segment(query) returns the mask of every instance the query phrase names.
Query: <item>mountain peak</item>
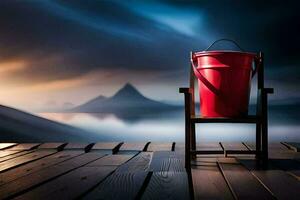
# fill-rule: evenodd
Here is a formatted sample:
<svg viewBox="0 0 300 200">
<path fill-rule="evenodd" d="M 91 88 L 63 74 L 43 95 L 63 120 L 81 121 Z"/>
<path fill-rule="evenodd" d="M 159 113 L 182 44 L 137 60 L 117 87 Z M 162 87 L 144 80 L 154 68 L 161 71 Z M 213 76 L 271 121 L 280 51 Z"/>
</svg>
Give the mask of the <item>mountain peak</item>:
<svg viewBox="0 0 300 200">
<path fill-rule="evenodd" d="M 132 84 L 128 83 L 127 83 L 112 97 L 114 98 L 127 97 L 131 97 L 131 98 L 135 96 L 143 96 Z"/>
<path fill-rule="evenodd" d="M 126 91 L 131 90 L 136 90 L 137 92 L 137 90 L 131 83 L 127 83 L 119 90 L 128 90 Z"/>
<path fill-rule="evenodd" d="M 169 105 L 149 99 L 142 94 L 130 83 L 126 83 L 123 87 L 116 92 L 113 96 L 102 99 L 101 96 L 90 101 L 74 109 L 75 111 L 92 112 L 123 112 L 127 113 L 129 112 L 144 111 L 144 109 L 159 109 L 159 110 L 168 108 L 169 110 L 170 106 Z"/>
</svg>

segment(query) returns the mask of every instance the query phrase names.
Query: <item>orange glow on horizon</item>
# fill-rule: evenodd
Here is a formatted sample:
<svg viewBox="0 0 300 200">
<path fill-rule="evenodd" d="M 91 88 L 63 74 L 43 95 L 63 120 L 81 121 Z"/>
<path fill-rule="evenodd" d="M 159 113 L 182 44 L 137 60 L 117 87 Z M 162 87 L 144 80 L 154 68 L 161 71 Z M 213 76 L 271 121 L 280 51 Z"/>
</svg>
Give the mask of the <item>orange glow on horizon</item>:
<svg viewBox="0 0 300 200">
<path fill-rule="evenodd" d="M 0 76 L 6 75 L 7 73 L 11 73 L 21 70 L 25 69 L 27 66 L 27 62 L 23 60 L 17 60 L 13 61 L 10 61 L 0 62 L 0 74 L 1 72 Z"/>
</svg>

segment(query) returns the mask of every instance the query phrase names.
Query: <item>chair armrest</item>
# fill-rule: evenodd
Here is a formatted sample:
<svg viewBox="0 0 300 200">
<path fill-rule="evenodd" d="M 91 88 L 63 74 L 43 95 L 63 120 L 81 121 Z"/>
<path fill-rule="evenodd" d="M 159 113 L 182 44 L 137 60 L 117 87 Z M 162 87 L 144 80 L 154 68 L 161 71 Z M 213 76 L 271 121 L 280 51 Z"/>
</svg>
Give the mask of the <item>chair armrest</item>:
<svg viewBox="0 0 300 200">
<path fill-rule="evenodd" d="M 262 88 L 257 90 L 260 91 L 261 94 L 273 94 L 274 92 L 274 88 Z"/>
<path fill-rule="evenodd" d="M 269 94 L 273 94 L 274 92 L 274 88 L 264 88 L 264 91 Z"/>
<path fill-rule="evenodd" d="M 192 93 L 192 89 L 190 88 L 179 88 L 179 93 L 190 93 L 191 94 Z"/>
</svg>

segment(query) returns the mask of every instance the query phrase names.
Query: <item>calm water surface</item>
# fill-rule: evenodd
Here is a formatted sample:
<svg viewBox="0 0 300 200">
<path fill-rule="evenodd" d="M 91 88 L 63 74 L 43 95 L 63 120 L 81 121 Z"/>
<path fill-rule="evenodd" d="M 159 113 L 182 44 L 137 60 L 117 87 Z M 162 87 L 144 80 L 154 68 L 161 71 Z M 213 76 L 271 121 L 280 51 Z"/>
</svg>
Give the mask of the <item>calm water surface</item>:
<svg viewBox="0 0 300 200">
<path fill-rule="evenodd" d="M 114 114 L 68 113 L 40 113 L 39 116 L 80 128 L 96 134 L 99 141 L 178 141 L 176 142 L 184 141 L 184 123 L 183 112 L 176 111 L 165 114 L 155 114 L 147 116 L 121 117 Z M 251 141 L 255 141 L 255 126 L 246 124 L 202 124 L 197 126 L 197 141 Z M 300 126 L 298 122 L 299 118 L 298 112 L 297 112 L 292 109 L 290 111 L 282 112 L 275 109 L 270 111 L 269 130 L 269 141 L 300 141 Z"/>
</svg>

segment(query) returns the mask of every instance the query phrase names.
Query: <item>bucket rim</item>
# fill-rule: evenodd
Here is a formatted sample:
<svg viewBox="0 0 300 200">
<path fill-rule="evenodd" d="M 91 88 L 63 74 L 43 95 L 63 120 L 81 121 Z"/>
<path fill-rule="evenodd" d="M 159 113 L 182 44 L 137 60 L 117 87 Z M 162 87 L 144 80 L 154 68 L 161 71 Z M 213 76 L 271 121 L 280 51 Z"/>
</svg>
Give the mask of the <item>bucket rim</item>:
<svg viewBox="0 0 300 200">
<path fill-rule="evenodd" d="M 240 54 L 254 57 L 258 55 L 257 53 L 249 52 L 236 51 L 228 50 L 215 50 L 211 51 L 205 51 L 193 52 L 193 57 L 207 56 L 212 55 L 217 55 L 231 53 L 236 54 Z"/>
</svg>

